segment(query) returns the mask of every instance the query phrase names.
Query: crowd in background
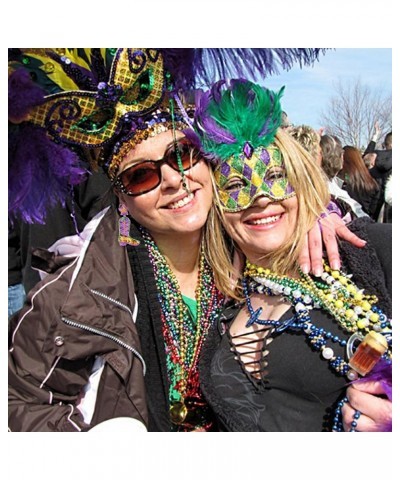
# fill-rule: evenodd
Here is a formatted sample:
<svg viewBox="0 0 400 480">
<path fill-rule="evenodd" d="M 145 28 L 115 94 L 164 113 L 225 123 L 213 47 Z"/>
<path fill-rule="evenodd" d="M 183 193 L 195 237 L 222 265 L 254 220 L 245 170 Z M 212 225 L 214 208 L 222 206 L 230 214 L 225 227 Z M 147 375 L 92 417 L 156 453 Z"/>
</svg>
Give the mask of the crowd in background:
<svg viewBox="0 0 400 480">
<path fill-rule="evenodd" d="M 344 145 L 341 139 L 334 135 L 324 134 L 323 129 L 317 131 L 306 125 L 294 126 L 285 118 L 286 126 L 288 130 L 314 158 L 324 171 L 328 179 L 329 189 L 332 197 L 347 211 L 345 218 L 348 222 L 357 217 L 369 216 L 374 222 L 387 223 L 392 223 L 392 132 L 387 133 L 384 137 L 382 149 L 377 148 L 377 142 L 382 133 L 377 122 L 375 126 L 375 132 L 366 149 L 362 150 L 355 146 Z"/>
</svg>

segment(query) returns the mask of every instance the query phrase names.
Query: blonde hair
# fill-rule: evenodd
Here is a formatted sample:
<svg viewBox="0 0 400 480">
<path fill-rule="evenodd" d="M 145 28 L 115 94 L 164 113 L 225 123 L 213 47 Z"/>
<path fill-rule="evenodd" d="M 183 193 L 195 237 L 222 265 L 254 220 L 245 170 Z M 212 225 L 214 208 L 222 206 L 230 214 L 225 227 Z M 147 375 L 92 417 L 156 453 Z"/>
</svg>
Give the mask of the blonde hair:
<svg viewBox="0 0 400 480">
<path fill-rule="evenodd" d="M 295 191 L 298 202 L 298 211 L 297 224 L 294 234 L 291 239 L 273 252 L 267 253 L 264 257 L 268 262 L 272 271 L 281 274 L 290 274 L 295 271 L 298 257 L 303 246 L 306 235 L 313 226 L 321 214 L 326 211 L 326 206 L 330 199 L 326 178 L 320 167 L 316 164 L 309 153 L 303 148 L 291 136 L 282 129 L 278 129 L 274 143 L 282 153 L 288 179 Z M 233 287 L 231 277 L 221 282 L 221 291 L 227 295 L 236 298 L 240 295 L 240 289 L 237 285 Z M 230 275 L 233 270 L 231 256 L 221 260 L 220 265 L 225 265 L 229 263 L 230 267 L 218 273 L 220 277 Z M 222 206 L 217 198 L 217 210 L 223 225 L 227 226 L 224 220 L 224 214 Z M 221 249 L 221 255 L 225 255 L 229 250 L 227 246 L 223 254 Z"/>
<path fill-rule="evenodd" d="M 305 125 L 301 125 L 293 128 L 290 132 L 291 136 L 297 141 L 298 141 L 303 148 L 310 153 L 314 160 L 318 159 L 320 144 L 320 136 L 314 129 L 309 126 Z"/>
<path fill-rule="evenodd" d="M 232 286 L 232 279 L 234 275 L 234 270 L 231 258 L 232 247 L 229 245 L 230 241 L 225 232 L 221 219 L 221 215 L 218 203 L 218 197 L 216 193 L 213 169 L 209 163 L 210 174 L 213 187 L 213 202 L 203 230 L 203 239 L 206 259 L 212 269 L 216 286 L 218 290 L 227 295 L 238 299 Z"/>
</svg>

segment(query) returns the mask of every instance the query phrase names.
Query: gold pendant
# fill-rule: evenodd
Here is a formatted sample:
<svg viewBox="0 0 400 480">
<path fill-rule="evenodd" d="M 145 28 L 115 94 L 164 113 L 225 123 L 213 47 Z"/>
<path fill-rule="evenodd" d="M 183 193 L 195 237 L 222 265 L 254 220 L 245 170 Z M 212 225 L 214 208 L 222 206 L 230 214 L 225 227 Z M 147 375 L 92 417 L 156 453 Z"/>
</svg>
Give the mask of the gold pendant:
<svg viewBox="0 0 400 480">
<path fill-rule="evenodd" d="M 185 420 L 188 412 L 188 410 L 184 402 L 182 401 L 180 402 L 176 402 L 171 405 L 169 410 L 171 419 L 174 424 L 178 424 L 178 425 L 182 424 Z"/>
</svg>

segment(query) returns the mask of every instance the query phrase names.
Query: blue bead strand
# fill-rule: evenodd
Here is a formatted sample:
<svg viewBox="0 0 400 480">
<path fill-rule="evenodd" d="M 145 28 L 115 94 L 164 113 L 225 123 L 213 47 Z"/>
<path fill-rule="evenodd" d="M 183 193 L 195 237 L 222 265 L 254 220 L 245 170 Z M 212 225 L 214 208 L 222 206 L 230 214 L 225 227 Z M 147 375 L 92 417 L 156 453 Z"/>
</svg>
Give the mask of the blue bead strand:
<svg viewBox="0 0 400 480">
<path fill-rule="evenodd" d="M 344 430 L 341 410 L 345 403 L 348 403 L 348 398 L 344 397 L 341 401 L 338 402 L 334 413 L 333 424 L 332 431 L 339 432 L 343 432 Z M 353 420 L 351 423 L 351 427 L 348 432 L 359 432 L 356 430 L 357 422 L 362 414 L 357 409 L 353 415 Z"/>
</svg>

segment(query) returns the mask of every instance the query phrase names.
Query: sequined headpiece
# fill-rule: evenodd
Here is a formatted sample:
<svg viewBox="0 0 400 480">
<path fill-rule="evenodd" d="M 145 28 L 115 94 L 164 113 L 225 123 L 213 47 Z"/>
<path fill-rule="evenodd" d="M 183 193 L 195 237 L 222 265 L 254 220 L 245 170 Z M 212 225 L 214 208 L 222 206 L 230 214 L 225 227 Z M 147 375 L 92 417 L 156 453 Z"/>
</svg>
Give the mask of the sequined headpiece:
<svg viewBox="0 0 400 480">
<path fill-rule="evenodd" d="M 104 167 L 113 181 L 126 149 L 121 146 L 132 148 L 146 138 L 172 128 L 182 129 L 191 123 L 181 101 L 180 108 L 171 104 L 173 97 L 171 77 L 165 66 L 164 58 L 160 50 L 124 48 L 120 49 L 10 49 L 9 59 L 10 183 L 10 214 L 15 217 L 20 212 L 27 222 L 43 222 L 48 207 L 66 197 L 71 186 L 78 184 L 85 178 L 86 170 L 84 151 L 91 148 L 95 153 L 96 163 Z M 29 174 L 31 169 L 35 171 L 36 177 Z"/>
<path fill-rule="evenodd" d="M 277 67 L 290 68 L 293 62 L 312 63 L 318 56 L 320 49 L 154 49 L 148 48 L 54 49 L 9 49 L 9 215 L 11 219 L 21 217 L 26 221 L 44 223 L 47 208 L 58 202 L 63 203 L 73 186 L 80 183 L 86 175 L 88 149 L 96 153 L 90 157 L 105 168 L 110 177 L 114 178 L 127 147 L 126 142 L 132 148 L 147 137 L 172 128 L 181 129 L 191 124 L 190 113 L 179 94 L 200 84 L 210 85 L 216 79 L 234 75 L 264 75 L 276 71 Z"/>
</svg>

